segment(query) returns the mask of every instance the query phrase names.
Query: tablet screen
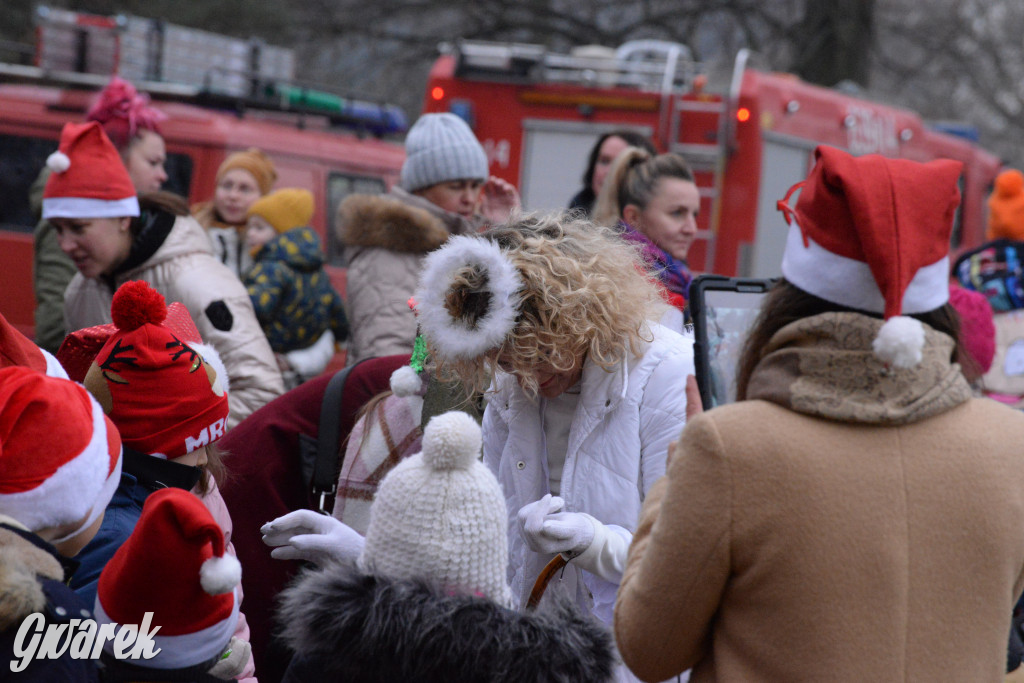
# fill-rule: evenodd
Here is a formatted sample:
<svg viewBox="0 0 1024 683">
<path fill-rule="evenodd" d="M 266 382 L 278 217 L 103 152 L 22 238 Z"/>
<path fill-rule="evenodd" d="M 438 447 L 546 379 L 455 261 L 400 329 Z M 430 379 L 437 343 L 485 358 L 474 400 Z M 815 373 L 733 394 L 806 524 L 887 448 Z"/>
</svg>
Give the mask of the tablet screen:
<svg viewBox="0 0 1024 683">
<path fill-rule="evenodd" d="M 749 329 L 753 324 L 760 310 L 765 291 L 743 291 L 707 289 L 703 291 L 707 339 L 708 361 L 711 384 L 712 405 L 716 406 L 736 401 L 736 377 L 739 359 Z"/>
</svg>

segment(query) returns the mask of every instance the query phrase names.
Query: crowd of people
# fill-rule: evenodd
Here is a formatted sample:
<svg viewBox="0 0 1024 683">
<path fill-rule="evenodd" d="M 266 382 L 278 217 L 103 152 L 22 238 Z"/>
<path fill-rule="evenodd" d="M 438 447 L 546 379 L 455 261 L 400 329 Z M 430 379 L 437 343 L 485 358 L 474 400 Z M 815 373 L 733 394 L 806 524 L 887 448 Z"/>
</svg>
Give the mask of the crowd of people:
<svg viewBox="0 0 1024 683">
<path fill-rule="evenodd" d="M 796 200 L 779 198 L 788 230 L 781 272 L 746 340 L 737 372 L 737 402 L 704 412 L 697 392 L 688 300 L 700 194 L 687 161 L 629 130 L 612 131 L 596 140 L 578 194 L 565 212 L 523 213 L 515 187 L 489 174 L 486 154 L 468 124 L 453 114 L 424 114 L 409 131 L 399 183 L 382 196 L 354 195 L 341 202 L 335 227 L 348 261 L 346 300 L 330 284 L 309 190 L 276 186 L 274 162 L 257 148 L 235 152 L 223 160 L 210 201 L 195 205 L 164 191 L 162 115 L 129 84 L 116 78 L 81 123 L 68 123 L 38 182 L 40 223 L 36 230 L 37 339 L 31 342 L 0 317 L 0 651 L 25 681 L 580 681 L 1001 680 L 1024 656 L 1015 606 L 1024 588 L 1024 465 L 1015 452 L 1024 414 L 981 393 L 996 352 L 992 308 L 968 276 L 951 286 L 950 235 L 960 198 L 958 161 L 921 163 L 821 148 Z M 83 620 L 131 632 L 141 656 L 126 659 L 119 639 L 38 658 L 25 646 L 28 627 L 76 629 Z M 324 455 L 336 483 L 329 499 L 308 496 Z M 323 372 L 340 348 L 348 366 L 336 375 Z"/>
</svg>

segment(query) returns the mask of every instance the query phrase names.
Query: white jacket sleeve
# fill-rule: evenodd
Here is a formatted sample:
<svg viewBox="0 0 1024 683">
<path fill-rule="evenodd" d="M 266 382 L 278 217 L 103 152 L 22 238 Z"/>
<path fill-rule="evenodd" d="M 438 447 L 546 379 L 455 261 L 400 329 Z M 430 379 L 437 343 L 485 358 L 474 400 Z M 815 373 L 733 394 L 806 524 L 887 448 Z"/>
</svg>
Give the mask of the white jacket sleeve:
<svg viewBox="0 0 1024 683">
<path fill-rule="evenodd" d="M 617 584 L 621 581 L 627 558 L 628 549 L 632 539 L 632 535 L 628 530 L 616 525 L 606 525 L 586 514 L 594 524 L 595 534 L 590 546 L 579 555 L 571 560 L 575 565 L 607 581 Z"/>
</svg>

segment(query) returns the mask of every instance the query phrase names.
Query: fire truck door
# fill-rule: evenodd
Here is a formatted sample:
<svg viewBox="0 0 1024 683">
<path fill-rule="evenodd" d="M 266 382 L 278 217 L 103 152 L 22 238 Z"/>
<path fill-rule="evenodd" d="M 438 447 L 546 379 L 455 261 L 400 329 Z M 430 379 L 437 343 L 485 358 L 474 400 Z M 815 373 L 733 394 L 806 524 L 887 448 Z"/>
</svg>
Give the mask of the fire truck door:
<svg viewBox="0 0 1024 683">
<path fill-rule="evenodd" d="M 599 136 L 608 131 L 625 128 L 634 129 L 641 134 L 649 137 L 653 133 L 649 127 L 626 126 L 611 124 L 595 124 L 535 119 L 523 119 L 523 140 L 519 187 L 524 208 L 531 211 L 546 211 L 566 208 L 570 200 L 582 187 L 582 179 L 590 151 Z"/>
<path fill-rule="evenodd" d="M 755 237 L 753 249 L 741 249 L 739 271 L 743 276 L 759 278 L 776 277 L 781 275 L 781 264 L 788 228 L 781 214 L 776 207 L 776 202 L 783 197 L 792 185 L 805 179 L 812 161 L 813 143 L 806 141 L 771 135 L 766 133 L 761 162 Z M 795 202 L 799 195 L 795 193 L 790 202 Z"/>
</svg>

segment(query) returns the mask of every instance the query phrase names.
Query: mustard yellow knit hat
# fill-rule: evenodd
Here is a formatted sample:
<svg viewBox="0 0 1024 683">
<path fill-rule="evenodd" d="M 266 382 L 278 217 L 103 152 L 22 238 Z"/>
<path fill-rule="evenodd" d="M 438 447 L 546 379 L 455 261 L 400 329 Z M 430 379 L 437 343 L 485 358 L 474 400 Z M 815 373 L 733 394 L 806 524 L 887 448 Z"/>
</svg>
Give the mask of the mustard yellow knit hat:
<svg viewBox="0 0 1024 683">
<path fill-rule="evenodd" d="M 276 170 L 272 161 L 264 152 L 257 148 L 253 147 L 246 150 L 233 153 L 224 160 L 218 169 L 215 180 L 218 184 L 226 173 L 235 169 L 241 169 L 250 173 L 256 180 L 261 195 L 266 195 L 271 189 L 277 178 Z"/>
<path fill-rule="evenodd" d="M 259 216 L 269 223 L 279 234 L 295 228 L 309 225 L 314 212 L 314 197 L 308 190 L 297 188 L 285 188 L 262 197 L 252 204 L 247 212 L 247 216 Z"/>
</svg>

